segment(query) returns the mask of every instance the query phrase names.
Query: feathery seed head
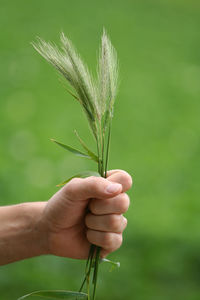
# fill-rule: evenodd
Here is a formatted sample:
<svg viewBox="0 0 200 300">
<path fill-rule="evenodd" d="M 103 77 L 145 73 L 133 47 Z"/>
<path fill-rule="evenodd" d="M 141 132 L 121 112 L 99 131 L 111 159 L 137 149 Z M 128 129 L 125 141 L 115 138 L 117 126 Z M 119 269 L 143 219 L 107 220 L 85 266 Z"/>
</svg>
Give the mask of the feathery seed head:
<svg viewBox="0 0 200 300">
<path fill-rule="evenodd" d="M 101 122 L 104 115 L 109 112 L 109 118 L 112 118 L 113 107 L 116 95 L 118 74 L 118 67 L 117 54 L 108 37 L 104 29 L 102 35 L 98 66 L 97 67 L 97 80 L 94 79 L 88 68 L 84 63 L 70 39 L 68 39 L 62 32 L 60 37 L 61 41 L 61 50 L 55 45 L 49 42 L 46 42 L 40 38 L 38 38 L 36 43 L 32 43 L 33 47 L 51 64 L 63 75 L 75 91 L 76 95 L 75 96 L 79 101 L 86 115 L 95 138 L 97 134 L 97 122 Z"/>
</svg>

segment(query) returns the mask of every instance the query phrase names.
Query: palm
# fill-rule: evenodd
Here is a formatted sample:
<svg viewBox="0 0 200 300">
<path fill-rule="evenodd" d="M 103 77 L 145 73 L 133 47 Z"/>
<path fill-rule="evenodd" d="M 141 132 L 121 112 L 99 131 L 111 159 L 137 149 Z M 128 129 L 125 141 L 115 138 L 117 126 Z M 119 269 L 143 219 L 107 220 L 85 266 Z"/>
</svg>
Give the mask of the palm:
<svg viewBox="0 0 200 300">
<path fill-rule="evenodd" d="M 48 203 L 44 213 L 49 232 L 49 244 L 51 249 L 51 253 L 58 256 L 65 256 L 73 258 L 82 259 L 87 258 L 90 244 L 87 239 L 86 235 L 85 216 L 87 211 L 87 207 L 89 199 L 74 202 L 70 201 L 65 201 L 65 204 L 58 199 L 58 192 Z"/>
</svg>

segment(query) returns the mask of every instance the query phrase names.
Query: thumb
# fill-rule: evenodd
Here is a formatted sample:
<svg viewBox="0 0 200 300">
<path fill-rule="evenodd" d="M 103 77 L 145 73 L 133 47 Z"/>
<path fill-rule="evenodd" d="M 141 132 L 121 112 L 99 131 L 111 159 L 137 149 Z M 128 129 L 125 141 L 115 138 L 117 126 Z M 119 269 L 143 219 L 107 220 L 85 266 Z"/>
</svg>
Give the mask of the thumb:
<svg viewBox="0 0 200 300">
<path fill-rule="evenodd" d="M 97 198 L 104 199 L 112 197 L 122 192 L 122 186 L 121 184 L 112 182 L 104 178 L 100 177 L 90 176 L 92 177 L 84 178 L 85 179 L 79 178 L 75 178 L 73 179 L 61 189 L 66 198 L 75 201 L 85 200 L 91 198 Z"/>
</svg>

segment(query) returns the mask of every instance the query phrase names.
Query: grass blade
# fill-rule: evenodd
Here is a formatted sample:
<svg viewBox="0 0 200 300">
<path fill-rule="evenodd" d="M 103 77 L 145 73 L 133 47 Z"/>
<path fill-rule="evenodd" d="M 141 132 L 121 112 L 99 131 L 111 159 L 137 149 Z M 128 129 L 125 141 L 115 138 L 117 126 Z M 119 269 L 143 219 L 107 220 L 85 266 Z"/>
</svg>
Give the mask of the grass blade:
<svg viewBox="0 0 200 300">
<path fill-rule="evenodd" d="M 92 176 L 100 177 L 100 174 L 98 172 L 90 171 L 85 171 L 80 173 L 79 173 L 73 176 L 61 183 L 56 186 L 59 187 L 64 185 L 70 181 L 71 179 L 76 178 L 84 178 Z"/>
<path fill-rule="evenodd" d="M 84 142 L 80 137 L 77 132 L 76 130 L 74 131 L 78 139 L 82 146 L 86 151 L 89 156 L 90 156 L 92 160 L 96 161 L 98 164 L 99 160 L 98 156 L 89 149 Z"/>
<path fill-rule="evenodd" d="M 73 92 L 66 88 L 67 92 L 79 102 L 81 103 L 80 99 L 76 96 Z"/>
<path fill-rule="evenodd" d="M 39 291 L 33 292 L 29 294 L 23 296 L 19 298 L 18 299 L 18 300 L 22 300 L 31 297 L 41 297 L 47 299 L 55 299 L 53 300 L 60 299 L 66 299 L 70 300 L 77 299 L 87 299 L 87 294 L 81 292 L 77 292 L 60 290 L 42 290 L 44 291 Z"/>
<path fill-rule="evenodd" d="M 92 158 L 88 155 L 74 148 L 72 148 L 72 147 L 59 142 L 54 139 L 51 139 L 51 141 L 55 143 L 66 150 L 67 150 L 72 153 L 78 156 L 90 159 Z"/>
</svg>

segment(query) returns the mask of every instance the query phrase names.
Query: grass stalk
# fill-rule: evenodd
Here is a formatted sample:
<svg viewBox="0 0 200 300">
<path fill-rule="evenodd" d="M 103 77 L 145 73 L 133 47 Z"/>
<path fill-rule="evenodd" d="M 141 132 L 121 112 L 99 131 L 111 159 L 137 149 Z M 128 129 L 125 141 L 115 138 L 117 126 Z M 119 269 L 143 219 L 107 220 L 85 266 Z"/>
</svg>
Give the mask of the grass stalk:
<svg viewBox="0 0 200 300">
<path fill-rule="evenodd" d="M 93 296 L 92 296 L 93 298 L 92 299 L 94 300 L 96 295 L 97 279 L 98 275 L 98 271 L 100 258 L 100 254 L 101 248 L 99 247 L 97 247 L 96 255 L 95 260 L 95 266 L 93 276 L 93 286 L 94 284 L 93 291 Z"/>
<path fill-rule="evenodd" d="M 110 141 L 111 135 L 111 121 L 109 122 L 108 131 L 108 136 L 107 140 L 106 153 L 105 169 L 104 173 L 105 179 L 107 176 L 108 160 L 109 154 Z"/>
</svg>

